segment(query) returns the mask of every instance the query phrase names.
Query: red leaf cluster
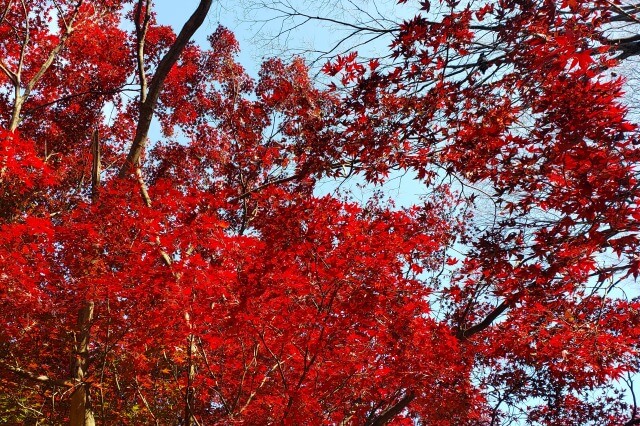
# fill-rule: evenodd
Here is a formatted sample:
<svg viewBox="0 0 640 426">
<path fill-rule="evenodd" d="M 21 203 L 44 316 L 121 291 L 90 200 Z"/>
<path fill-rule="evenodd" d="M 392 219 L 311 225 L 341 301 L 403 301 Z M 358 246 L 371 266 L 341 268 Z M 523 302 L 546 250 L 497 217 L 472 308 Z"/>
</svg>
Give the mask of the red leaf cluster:
<svg viewBox="0 0 640 426">
<path fill-rule="evenodd" d="M 616 380 L 639 369 L 640 301 L 620 296 L 640 271 L 637 130 L 622 102 L 621 81 L 605 73 L 616 62 L 598 42 L 606 28 L 608 2 L 501 1 L 476 7 L 463 2 L 418 2 L 423 13 L 399 25 L 388 53 L 362 62 L 355 53 L 337 57 L 322 68 L 334 81 L 329 91 L 317 88 L 302 59 L 265 61 L 255 82 L 235 60 L 240 47 L 230 31 L 220 26 L 209 38 L 209 49 L 186 43 L 170 70 L 162 71 L 182 38 L 158 23 L 145 1 L 50 1 L 8 2 L 0 16 L 0 118 L 0 344 L 0 412 L 0 423 L 66 423 L 80 388 L 91 394 L 93 416 L 105 424 L 388 424 L 473 425 L 508 423 L 518 416 L 538 425 L 615 425 L 632 413 L 616 395 Z M 363 202 L 322 192 L 322 182 L 359 174 L 365 186 L 384 182 L 404 172 L 427 190 L 412 207 L 397 208 L 379 195 Z M 151 116 L 157 117 L 163 134 L 141 139 L 142 155 L 127 165 L 127 151 Z M 493 36 L 490 48 L 479 40 Z"/>
</svg>

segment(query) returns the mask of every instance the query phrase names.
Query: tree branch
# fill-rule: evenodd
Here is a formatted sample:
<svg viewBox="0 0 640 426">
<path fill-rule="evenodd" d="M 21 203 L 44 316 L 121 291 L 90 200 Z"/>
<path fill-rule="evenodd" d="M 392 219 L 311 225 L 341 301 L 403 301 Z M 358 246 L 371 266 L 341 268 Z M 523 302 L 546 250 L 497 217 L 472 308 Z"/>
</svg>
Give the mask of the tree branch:
<svg viewBox="0 0 640 426">
<path fill-rule="evenodd" d="M 12 5 L 13 1 L 14 0 L 9 0 L 7 3 L 5 8 L 1 16 L 0 17 L 0 24 L 4 23 L 4 22 L 9 11 Z"/>
<path fill-rule="evenodd" d="M 161 60 L 149 85 L 149 89 L 145 101 L 141 104 L 137 127 L 133 142 L 125 162 L 120 169 L 119 176 L 124 177 L 133 167 L 137 165 L 141 154 L 144 149 L 155 108 L 165 80 L 169 72 L 178 59 L 182 52 L 193 35 L 202 24 L 212 4 L 212 0 L 201 0 L 197 8 L 183 27 L 175 41 L 168 51 Z"/>
<path fill-rule="evenodd" d="M 373 419 L 369 420 L 365 423 L 365 426 L 384 426 L 409 405 L 415 398 L 415 394 L 410 390 L 406 395 L 395 404 L 390 407 L 381 413 L 380 415 Z"/>
<path fill-rule="evenodd" d="M 43 384 L 50 386 L 71 387 L 75 385 L 69 381 L 63 381 L 51 378 L 45 375 L 39 375 L 30 371 L 21 368 L 16 366 L 9 365 L 3 362 L 0 362 L 0 368 L 7 370 L 23 378 Z"/>
<path fill-rule="evenodd" d="M 244 199 L 248 197 L 252 194 L 260 191 L 265 188 L 270 186 L 289 182 L 302 177 L 304 173 L 298 173 L 282 178 L 269 181 L 252 189 L 250 189 L 236 197 L 232 198 L 231 201 L 238 201 Z"/>
<path fill-rule="evenodd" d="M 638 8 L 637 6 L 633 6 L 629 8 L 625 8 L 618 5 L 610 1 L 606 1 L 610 8 L 616 11 L 619 14 L 611 19 L 612 22 L 617 21 L 624 21 L 631 22 L 640 23 L 640 19 L 639 19 L 633 14 L 637 13 Z"/>
<path fill-rule="evenodd" d="M 26 86 L 24 92 L 20 95 L 20 85 L 21 75 L 25 57 L 26 47 L 29 41 L 28 13 L 25 5 L 25 12 L 26 32 L 25 39 L 21 47 L 21 51 L 17 70 L 14 83 L 15 89 L 15 97 L 9 129 L 12 132 L 16 130 L 20 122 L 20 116 L 22 107 L 33 89 L 38 82 L 51 66 L 71 35 L 74 30 L 72 26 L 76 18 L 80 8 L 85 0 L 79 0 L 76 5 L 68 24 L 65 23 L 65 31 L 61 36 L 57 44 L 49 53 L 48 57 L 29 81 Z M 60 18 L 64 19 L 63 14 Z M 7 73 L 6 68 L 3 72 Z"/>
<path fill-rule="evenodd" d="M 134 89 L 125 89 L 126 84 L 117 88 L 108 90 L 89 90 L 68 95 L 64 96 L 52 101 L 42 104 L 35 106 L 24 111 L 24 115 L 32 114 L 36 111 L 49 107 L 56 104 L 72 100 L 79 97 L 92 95 L 99 96 L 104 96 L 115 95 L 115 94 L 133 90 Z"/>
<path fill-rule="evenodd" d="M 92 157 L 92 163 L 91 186 L 91 194 L 92 200 L 94 203 L 97 199 L 99 194 L 100 179 L 101 169 L 101 152 L 100 145 L 99 132 L 97 128 L 93 130 L 91 147 Z"/>
<path fill-rule="evenodd" d="M 144 54 L 144 49 L 146 37 L 150 20 L 150 0 L 146 0 L 144 7 L 145 9 L 145 14 L 143 20 L 142 17 L 143 0 L 139 0 L 136 11 L 135 22 L 137 45 L 136 53 L 137 57 L 138 75 L 140 83 L 140 103 L 142 104 L 146 101 L 147 93 L 147 86 L 148 84 L 145 71 Z M 140 22 L 142 18 L 142 23 Z"/>
<path fill-rule="evenodd" d="M 10 70 L 8 68 L 2 60 L 0 58 L 0 71 L 2 71 L 11 81 L 14 85 L 15 86 L 19 84 L 18 78 L 16 74 Z"/>
<path fill-rule="evenodd" d="M 503 313 L 512 305 L 512 302 L 504 301 L 499 305 L 488 315 L 480 322 L 465 330 L 460 330 L 456 333 L 456 337 L 460 340 L 465 340 L 478 333 L 481 332 L 487 328 Z"/>
</svg>

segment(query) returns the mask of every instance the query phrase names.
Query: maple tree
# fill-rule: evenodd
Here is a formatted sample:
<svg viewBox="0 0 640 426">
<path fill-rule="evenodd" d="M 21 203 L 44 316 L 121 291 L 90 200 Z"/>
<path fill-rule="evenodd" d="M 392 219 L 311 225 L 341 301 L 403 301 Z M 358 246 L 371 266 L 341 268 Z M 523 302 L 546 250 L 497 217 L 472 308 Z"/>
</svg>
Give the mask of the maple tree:
<svg viewBox="0 0 640 426">
<path fill-rule="evenodd" d="M 213 3 L 202 0 L 178 34 L 156 21 L 151 1 L 11 0 L 0 3 L 0 266 L 0 418 L 4 424 L 358 424 L 493 425 L 519 421 L 545 425 L 640 424 L 637 408 L 620 397 L 616 383 L 639 368 L 640 300 L 620 297 L 619 288 L 633 289 L 638 272 L 638 155 L 636 126 L 626 116 L 619 77 L 610 74 L 619 61 L 635 55 L 636 38 L 614 38 L 609 33 L 617 21 L 635 22 L 635 8 L 615 2 L 505 0 L 477 5 L 444 0 L 439 7 L 418 1 L 424 12 L 388 31 L 394 39 L 388 53 L 363 63 L 355 53 L 334 58 L 322 70 L 335 81 L 324 90 L 310 78 L 303 60 L 267 60 L 255 82 L 235 60 L 239 47 L 232 33 L 221 27 L 209 36 L 207 48 L 189 42 Z M 425 189 L 425 196 L 413 206 L 398 209 L 381 194 L 364 202 L 318 191 L 321 181 L 359 174 L 370 186 L 382 183 L 398 171 L 409 172 Z M 161 135 L 149 133 L 154 117 L 160 123 Z"/>
</svg>

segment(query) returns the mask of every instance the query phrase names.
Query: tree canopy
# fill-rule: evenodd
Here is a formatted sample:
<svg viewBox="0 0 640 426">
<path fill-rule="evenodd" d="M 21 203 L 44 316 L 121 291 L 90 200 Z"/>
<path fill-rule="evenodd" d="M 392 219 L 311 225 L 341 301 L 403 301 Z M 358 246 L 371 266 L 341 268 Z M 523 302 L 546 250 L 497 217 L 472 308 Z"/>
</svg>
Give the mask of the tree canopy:
<svg viewBox="0 0 640 426">
<path fill-rule="evenodd" d="M 501 425 L 640 425 L 633 387 L 626 398 L 621 385 L 640 369 L 640 305 L 636 280 L 640 270 L 639 143 L 636 123 L 626 108 L 618 64 L 640 54 L 639 5 L 614 1 L 501 0 L 496 2 L 400 2 L 399 7 L 419 8 L 413 17 L 388 27 L 344 21 L 356 33 L 385 34 L 392 44 L 377 57 L 363 59 L 355 52 L 329 57 L 320 80 L 312 78 L 303 58 L 266 60 L 254 80 L 237 61 L 239 46 L 231 31 L 219 26 L 202 47 L 189 40 L 205 20 L 213 1 L 201 0 L 178 33 L 157 21 L 151 0 L 7 0 L 0 2 L 0 411 L 2 424 L 164 424 Z M 382 190 L 362 201 L 344 191 L 322 191 L 322 183 L 355 177 L 375 188 L 402 173 L 425 189 L 411 206 L 397 206 Z M 284 2 L 264 3 L 301 19 L 313 19 Z M 162 131 L 149 131 L 155 119 Z"/>
</svg>

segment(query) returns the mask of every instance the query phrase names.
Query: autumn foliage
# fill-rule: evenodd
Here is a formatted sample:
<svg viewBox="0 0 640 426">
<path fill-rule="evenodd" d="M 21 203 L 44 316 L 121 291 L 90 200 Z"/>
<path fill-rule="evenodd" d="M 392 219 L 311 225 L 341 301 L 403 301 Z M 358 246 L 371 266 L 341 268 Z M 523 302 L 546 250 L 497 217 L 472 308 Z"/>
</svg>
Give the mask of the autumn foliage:
<svg viewBox="0 0 640 426">
<path fill-rule="evenodd" d="M 501 0 L 476 6 L 452 1 L 403 3 L 422 10 L 390 32 L 394 42 L 379 58 L 362 61 L 356 53 L 336 57 L 323 66 L 324 78 L 313 82 L 303 61 L 266 60 L 256 81 L 235 60 L 240 48 L 232 33 L 222 26 L 209 36 L 209 47 L 188 42 L 206 15 L 212 1 L 201 1 L 180 33 L 157 22 L 150 1 L 23 0 L 0 3 L 0 424 L 171 424 L 496 425 L 500 424 L 579 425 L 640 425 L 640 412 L 622 393 L 623 380 L 639 370 L 640 306 L 635 280 L 640 272 L 639 139 L 622 100 L 622 79 L 610 71 L 618 65 L 620 47 L 605 36 L 626 6 L 615 2 Z M 326 186 L 356 176 L 361 185 L 373 187 L 404 173 L 424 193 L 409 207 L 395 205 L 391 194 L 378 193 L 365 201 Z"/>
</svg>

